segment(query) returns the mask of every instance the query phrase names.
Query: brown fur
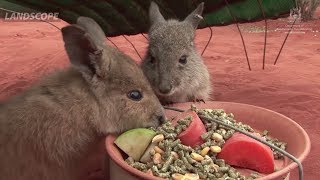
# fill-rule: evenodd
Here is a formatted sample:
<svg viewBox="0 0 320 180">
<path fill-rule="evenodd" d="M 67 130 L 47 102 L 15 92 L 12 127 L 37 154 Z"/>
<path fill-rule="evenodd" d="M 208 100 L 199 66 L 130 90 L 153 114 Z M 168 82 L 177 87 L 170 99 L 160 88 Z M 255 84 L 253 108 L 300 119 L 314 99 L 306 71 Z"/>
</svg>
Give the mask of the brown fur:
<svg viewBox="0 0 320 180">
<path fill-rule="evenodd" d="M 68 26 L 62 29 L 66 50 L 73 66 L 63 71 L 57 72 L 47 77 L 23 93 L 0 104 L 0 178 L 7 180 L 75 180 L 79 178 L 80 164 L 99 139 L 109 133 L 115 133 L 138 127 L 158 126 L 163 119 L 163 110 L 150 85 L 140 69 L 130 58 L 117 50 L 110 47 L 104 43 L 105 37 L 103 31 L 91 18 L 80 17 L 76 25 Z M 130 99 L 127 94 L 134 89 L 142 92 L 143 98 L 139 101 Z"/>
<path fill-rule="evenodd" d="M 156 3 L 152 2 L 149 11 L 151 26 L 149 30 L 149 44 L 147 53 L 142 63 L 142 69 L 150 82 L 155 92 L 163 104 L 169 103 L 182 102 L 198 100 L 207 100 L 212 92 L 209 73 L 207 67 L 205 66 L 201 57 L 197 52 L 194 44 L 195 32 L 201 19 L 204 3 L 202 3 L 191 13 L 182 22 L 174 19 L 165 20 L 160 11 Z M 179 60 L 182 56 L 186 56 L 186 63 L 180 63 Z"/>
</svg>

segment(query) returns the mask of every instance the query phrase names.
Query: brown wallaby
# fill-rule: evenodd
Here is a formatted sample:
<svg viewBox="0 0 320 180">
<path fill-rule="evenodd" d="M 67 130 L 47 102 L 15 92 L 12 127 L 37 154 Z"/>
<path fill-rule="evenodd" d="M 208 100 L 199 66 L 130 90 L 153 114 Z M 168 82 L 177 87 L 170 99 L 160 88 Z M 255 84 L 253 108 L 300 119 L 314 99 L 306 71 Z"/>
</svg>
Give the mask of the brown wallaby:
<svg viewBox="0 0 320 180">
<path fill-rule="evenodd" d="M 201 15 L 204 7 L 204 3 L 202 3 L 191 13 L 182 22 L 174 19 L 165 20 L 160 11 L 156 3 L 152 2 L 151 3 L 149 11 L 149 15 L 151 26 L 149 30 L 149 44 L 146 56 L 142 62 L 142 69 L 150 82 L 155 92 L 163 104 L 201 100 L 207 100 L 211 92 L 211 87 L 210 78 L 207 67 L 204 64 L 202 59 L 196 50 L 194 45 L 195 31 L 202 17 Z"/>
<path fill-rule="evenodd" d="M 80 17 L 75 25 L 70 25 L 61 29 L 66 50 L 72 66 L 62 71 L 57 72 L 47 77 L 21 94 L 0 103 L 0 180 L 78 180 L 80 164 L 83 158 L 94 146 L 97 139 L 111 133 L 118 133 L 132 128 L 141 127 L 157 126 L 164 121 L 163 109 L 142 71 L 132 59 L 115 49 L 105 44 L 105 34 L 97 23 L 90 18 Z"/>
</svg>

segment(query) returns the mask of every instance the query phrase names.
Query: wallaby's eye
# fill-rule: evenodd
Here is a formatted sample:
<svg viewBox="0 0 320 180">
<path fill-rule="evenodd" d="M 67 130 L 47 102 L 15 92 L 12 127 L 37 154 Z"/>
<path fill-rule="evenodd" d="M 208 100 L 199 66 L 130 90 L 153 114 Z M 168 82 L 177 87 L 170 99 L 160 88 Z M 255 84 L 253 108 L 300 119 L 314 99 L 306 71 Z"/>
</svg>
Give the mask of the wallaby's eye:
<svg viewBox="0 0 320 180">
<path fill-rule="evenodd" d="M 179 63 L 184 64 L 188 63 L 187 62 L 187 56 L 186 55 L 182 55 L 179 60 Z"/>
<path fill-rule="evenodd" d="M 136 101 L 140 101 L 142 98 L 143 97 L 141 92 L 137 90 L 133 90 L 129 92 L 127 96 L 132 100 Z"/>
<path fill-rule="evenodd" d="M 155 57 L 151 55 L 150 58 L 150 63 L 153 64 L 155 63 Z"/>
</svg>

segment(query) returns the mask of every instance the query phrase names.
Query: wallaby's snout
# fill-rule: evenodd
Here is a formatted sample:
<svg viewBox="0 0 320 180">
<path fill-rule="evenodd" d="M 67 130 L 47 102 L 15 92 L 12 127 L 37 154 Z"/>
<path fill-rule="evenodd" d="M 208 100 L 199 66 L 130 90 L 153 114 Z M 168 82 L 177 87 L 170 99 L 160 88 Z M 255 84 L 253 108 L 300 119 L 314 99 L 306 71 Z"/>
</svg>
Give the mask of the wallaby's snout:
<svg viewBox="0 0 320 180">
<path fill-rule="evenodd" d="M 164 114 L 162 110 L 161 114 L 156 115 L 157 125 L 158 126 L 162 125 L 165 121 L 166 119 L 165 115 Z"/>
<path fill-rule="evenodd" d="M 159 108 L 157 108 L 154 112 L 151 120 L 153 121 L 152 125 L 153 127 L 157 127 L 163 124 L 166 120 L 165 113 L 164 114 L 164 109 L 161 105 L 159 101 Z"/>
<path fill-rule="evenodd" d="M 160 93 L 165 94 L 163 95 L 170 94 L 171 90 L 172 92 L 173 87 L 171 83 L 163 82 L 162 81 L 159 85 L 159 89 L 158 87 Z"/>
</svg>

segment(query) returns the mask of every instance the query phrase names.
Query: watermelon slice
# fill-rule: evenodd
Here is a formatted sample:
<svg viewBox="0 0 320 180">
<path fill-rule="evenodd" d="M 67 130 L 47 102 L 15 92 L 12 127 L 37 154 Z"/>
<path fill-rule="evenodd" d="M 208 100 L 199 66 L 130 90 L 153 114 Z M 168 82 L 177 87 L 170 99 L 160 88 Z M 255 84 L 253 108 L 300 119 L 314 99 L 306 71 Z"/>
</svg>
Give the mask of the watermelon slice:
<svg viewBox="0 0 320 180">
<path fill-rule="evenodd" d="M 268 174 L 274 172 L 274 159 L 272 150 L 267 146 L 243 134 L 239 133 L 235 133 L 231 138 L 227 140 L 218 156 L 219 159 L 224 159 L 226 163 L 235 166 L 249 169 L 257 171 L 260 173 L 264 173 Z"/>
<path fill-rule="evenodd" d="M 201 137 L 202 134 L 206 133 L 206 129 L 203 123 L 196 113 L 197 112 L 191 111 L 193 110 L 189 110 L 185 112 L 184 112 L 178 116 L 175 120 L 177 121 L 177 120 L 185 118 L 189 116 L 193 117 L 192 118 L 192 121 L 187 129 L 179 134 L 178 137 L 181 140 L 182 144 L 193 147 L 200 144 L 204 143 L 204 142 Z"/>
</svg>

